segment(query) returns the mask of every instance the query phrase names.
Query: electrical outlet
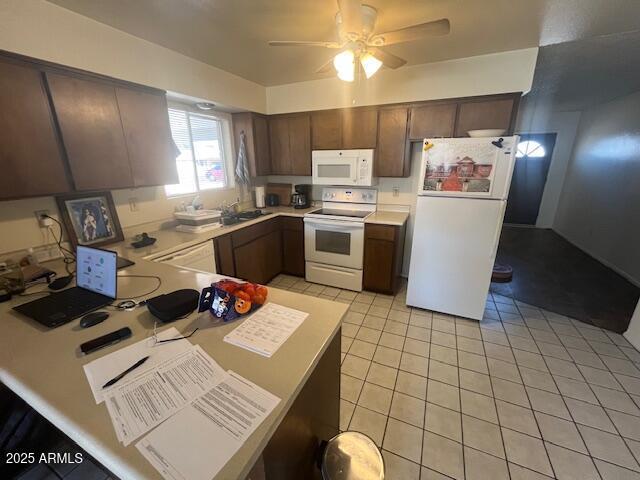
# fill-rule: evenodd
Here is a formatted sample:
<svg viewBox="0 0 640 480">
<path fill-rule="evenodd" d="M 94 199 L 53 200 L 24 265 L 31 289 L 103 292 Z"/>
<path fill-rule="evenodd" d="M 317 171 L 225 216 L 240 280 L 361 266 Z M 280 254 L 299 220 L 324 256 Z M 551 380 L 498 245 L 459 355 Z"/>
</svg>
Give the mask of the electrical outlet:
<svg viewBox="0 0 640 480">
<path fill-rule="evenodd" d="M 138 212 L 138 198 L 136 197 L 130 197 L 128 200 L 131 213 L 132 212 Z"/>
<path fill-rule="evenodd" d="M 51 219 L 44 217 L 50 215 L 49 210 L 38 210 L 33 212 L 37 220 L 40 227 L 42 228 L 46 228 L 51 225 Z"/>
<path fill-rule="evenodd" d="M 393 196 L 394 197 L 399 197 L 399 187 L 395 186 L 392 190 Z"/>
</svg>

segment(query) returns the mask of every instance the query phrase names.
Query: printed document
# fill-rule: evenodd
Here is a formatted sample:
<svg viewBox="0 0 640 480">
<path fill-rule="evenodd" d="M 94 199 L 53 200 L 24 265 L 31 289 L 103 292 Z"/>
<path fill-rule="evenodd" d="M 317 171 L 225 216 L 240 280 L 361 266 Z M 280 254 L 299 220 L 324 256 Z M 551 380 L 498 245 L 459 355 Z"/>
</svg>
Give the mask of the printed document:
<svg viewBox="0 0 640 480">
<path fill-rule="evenodd" d="M 268 303 L 249 317 L 240 325 L 224 337 L 224 341 L 249 350 L 270 358 L 309 315 L 307 313 L 272 303 Z"/>
<path fill-rule="evenodd" d="M 150 357 L 143 365 L 126 376 L 121 382 L 129 381 L 142 375 L 155 368 L 166 360 L 191 349 L 192 345 L 188 340 L 182 339 L 162 344 L 156 344 L 154 338 L 150 337 L 83 365 L 84 371 L 97 404 L 102 403 L 106 394 L 117 387 L 119 383 L 102 390 L 104 384 L 146 356 Z M 158 341 L 183 336 L 174 326 L 158 334 Z"/>
<path fill-rule="evenodd" d="M 210 480 L 220 471 L 261 423 L 270 414 L 280 401 L 277 397 L 233 372 L 229 372 L 221 382 L 163 423 L 136 444 L 137 448 L 148 461 L 168 480 Z"/>
<path fill-rule="evenodd" d="M 196 345 L 189 350 L 170 359 L 141 375 L 128 381 L 123 380 L 106 396 L 105 401 L 118 438 L 126 446 L 138 437 L 147 432 L 177 412 L 186 405 L 221 382 L 228 375 L 201 347 Z"/>
</svg>

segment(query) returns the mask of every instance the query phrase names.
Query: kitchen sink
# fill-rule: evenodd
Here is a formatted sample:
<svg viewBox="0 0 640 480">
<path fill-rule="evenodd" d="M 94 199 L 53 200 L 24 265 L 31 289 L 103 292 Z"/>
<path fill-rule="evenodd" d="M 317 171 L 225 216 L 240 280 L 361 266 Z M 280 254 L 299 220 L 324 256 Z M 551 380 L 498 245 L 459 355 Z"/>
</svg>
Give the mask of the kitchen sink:
<svg viewBox="0 0 640 480">
<path fill-rule="evenodd" d="M 263 216 L 270 214 L 259 210 L 250 210 L 237 213 L 225 215 L 222 216 L 222 225 L 232 225 Z"/>
</svg>

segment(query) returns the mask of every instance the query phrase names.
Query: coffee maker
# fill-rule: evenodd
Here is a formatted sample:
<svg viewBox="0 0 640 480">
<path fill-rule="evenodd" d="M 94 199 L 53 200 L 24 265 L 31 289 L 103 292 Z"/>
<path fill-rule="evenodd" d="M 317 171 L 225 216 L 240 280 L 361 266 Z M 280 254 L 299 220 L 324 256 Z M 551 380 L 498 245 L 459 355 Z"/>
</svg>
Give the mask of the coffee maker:
<svg viewBox="0 0 640 480">
<path fill-rule="evenodd" d="M 311 185 L 307 184 L 300 184 L 294 186 L 295 193 L 291 196 L 291 203 L 293 207 L 299 209 L 306 208 L 310 207 L 311 203 Z"/>
</svg>

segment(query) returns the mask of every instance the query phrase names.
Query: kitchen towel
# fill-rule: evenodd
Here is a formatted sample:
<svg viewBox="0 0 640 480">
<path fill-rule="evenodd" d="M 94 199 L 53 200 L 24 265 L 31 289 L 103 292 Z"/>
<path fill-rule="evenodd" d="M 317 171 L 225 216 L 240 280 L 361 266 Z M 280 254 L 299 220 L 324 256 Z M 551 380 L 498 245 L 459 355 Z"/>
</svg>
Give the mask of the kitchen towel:
<svg viewBox="0 0 640 480">
<path fill-rule="evenodd" d="M 240 140 L 235 173 L 238 180 L 241 184 L 249 185 L 250 181 L 250 175 L 249 173 L 246 155 L 246 136 L 243 130 L 240 135 Z"/>
</svg>

